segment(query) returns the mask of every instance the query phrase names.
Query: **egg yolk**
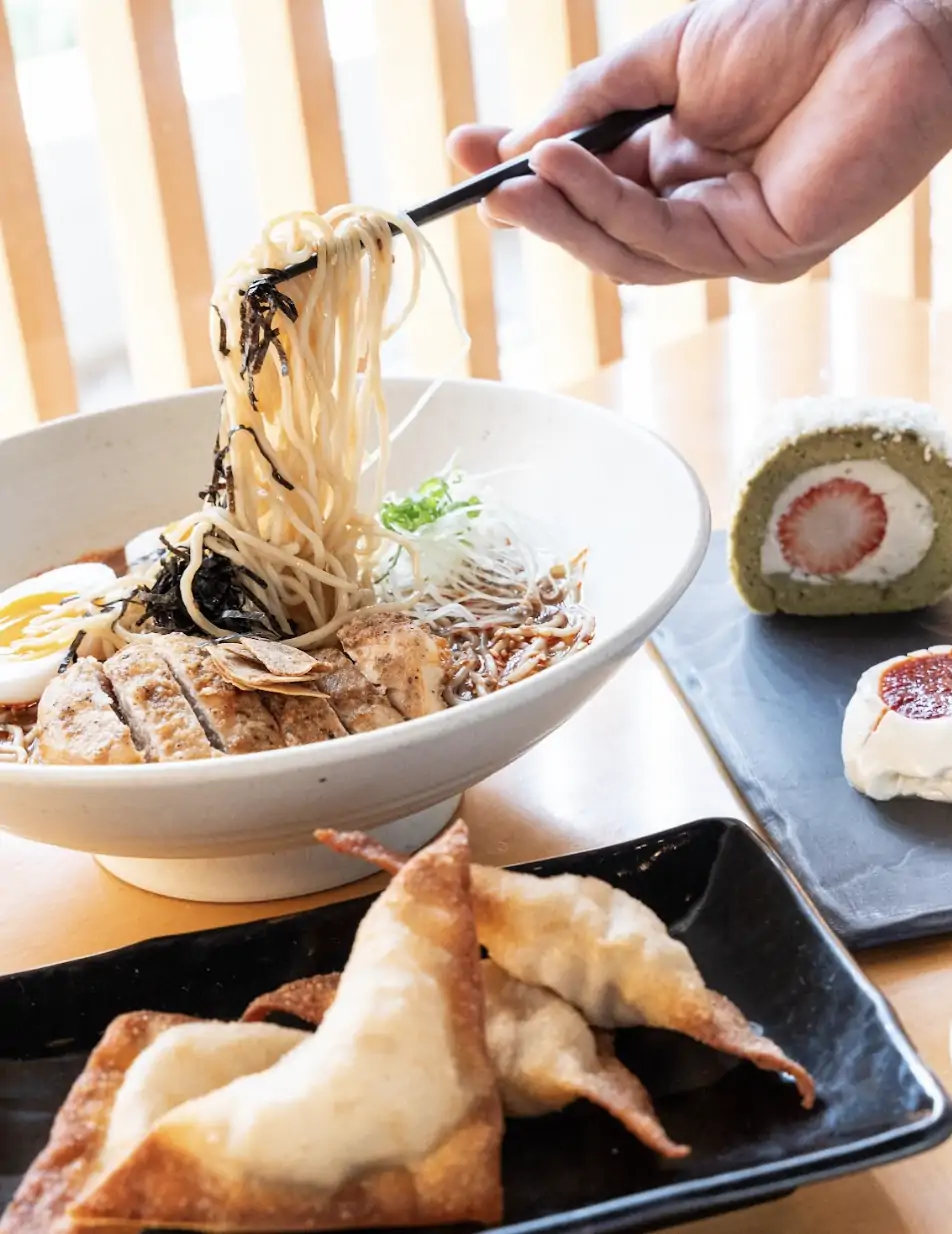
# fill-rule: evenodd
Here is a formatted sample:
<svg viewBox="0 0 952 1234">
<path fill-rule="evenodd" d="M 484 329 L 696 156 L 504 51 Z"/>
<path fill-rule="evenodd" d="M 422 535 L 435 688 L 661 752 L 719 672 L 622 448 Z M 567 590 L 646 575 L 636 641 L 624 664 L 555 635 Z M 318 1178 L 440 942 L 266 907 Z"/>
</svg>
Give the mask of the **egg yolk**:
<svg viewBox="0 0 952 1234">
<path fill-rule="evenodd" d="M 0 656 L 16 654 L 18 659 L 38 659 L 51 654 L 48 646 L 42 650 L 12 652 L 12 644 L 23 637 L 27 626 L 32 620 L 62 603 L 71 593 L 43 593 L 25 595 L 9 602 L 0 610 Z"/>
</svg>

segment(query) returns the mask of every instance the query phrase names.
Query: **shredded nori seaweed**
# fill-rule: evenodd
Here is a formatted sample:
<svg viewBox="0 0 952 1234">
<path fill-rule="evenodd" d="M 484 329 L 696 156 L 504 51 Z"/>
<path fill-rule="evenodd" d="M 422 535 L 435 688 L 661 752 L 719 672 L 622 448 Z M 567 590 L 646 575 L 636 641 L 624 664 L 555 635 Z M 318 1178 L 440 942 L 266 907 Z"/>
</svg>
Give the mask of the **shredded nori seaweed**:
<svg viewBox="0 0 952 1234">
<path fill-rule="evenodd" d="M 268 270 L 267 275 L 252 282 L 241 298 L 240 315 L 241 329 L 239 345 L 242 360 L 241 375 L 246 377 L 249 401 L 254 409 L 258 409 L 254 386 L 254 378 L 261 370 L 270 346 L 274 346 L 278 356 L 282 374 L 286 376 L 288 369 L 287 356 L 274 323 L 275 316 L 280 312 L 292 323 L 297 320 L 298 311 L 292 299 L 279 290 L 272 279 L 278 272 Z"/>
<path fill-rule="evenodd" d="M 268 449 L 262 441 L 257 432 L 252 426 L 243 424 L 235 427 L 229 434 L 228 445 L 230 445 L 232 439 L 238 432 L 248 432 L 252 437 L 260 453 L 270 467 L 273 480 L 288 491 L 294 491 L 294 485 L 287 478 L 282 475 Z"/>
<path fill-rule="evenodd" d="M 252 573 L 205 546 L 202 561 L 192 582 L 192 594 L 196 605 L 208 622 L 236 633 L 280 640 L 283 636 L 270 614 L 263 610 L 248 589 L 245 578 L 261 583 Z M 141 626 L 148 619 L 157 630 L 190 634 L 205 634 L 193 620 L 182 599 L 181 579 L 190 562 L 190 551 L 163 540 L 166 551 L 157 576 L 151 587 L 138 589 L 131 598 L 146 610 L 137 624 Z"/>
<path fill-rule="evenodd" d="M 219 338 L 218 349 L 221 356 L 226 357 L 230 354 L 230 350 L 227 344 L 227 330 L 225 321 L 220 311 L 216 305 L 212 302 L 211 307 L 217 316 L 219 323 Z"/>
<path fill-rule="evenodd" d="M 72 641 L 57 671 L 58 675 L 65 673 L 78 659 L 78 651 L 86 634 L 86 630 L 80 630 Z"/>
<path fill-rule="evenodd" d="M 209 622 L 238 635 L 248 634 L 277 639 L 285 637 L 272 615 L 263 610 L 247 587 L 249 581 L 265 588 L 265 582 L 246 568 L 210 548 L 205 541 L 202 561 L 192 581 L 192 596 L 197 607 Z M 288 271 L 263 269 L 241 297 L 239 350 L 241 357 L 241 376 L 246 377 L 249 403 L 257 411 L 254 377 L 260 372 L 270 347 L 274 347 L 283 376 L 288 374 L 288 356 L 273 320 L 280 312 L 293 324 L 299 315 L 293 300 L 275 286 L 298 271 L 290 267 Z M 139 589 L 127 600 L 142 605 L 144 612 L 137 624 L 151 623 L 158 630 L 202 634 L 182 601 L 181 581 L 190 560 L 190 551 L 161 539 L 166 551 L 152 587 Z M 234 476 L 228 455 L 235 433 L 248 432 L 269 467 L 274 482 L 292 492 L 295 485 L 282 474 L 265 443 L 252 425 L 240 424 L 231 430 L 224 445 L 216 438 L 211 483 L 199 495 L 202 500 L 235 513 Z M 218 306 L 211 304 L 220 322 L 219 351 L 224 356 L 229 354 L 226 325 Z"/>
<path fill-rule="evenodd" d="M 234 478 L 232 469 L 227 461 L 232 440 L 237 433 L 246 432 L 251 435 L 260 453 L 269 466 L 274 481 L 289 491 L 294 491 L 294 486 L 279 470 L 268 449 L 262 441 L 255 428 L 249 425 L 238 425 L 230 431 L 225 445 L 215 452 L 213 464 L 213 474 L 209 487 L 200 491 L 199 496 L 203 501 L 210 500 L 217 506 L 222 506 L 221 496 L 225 496 L 224 508 L 233 513 L 235 508 L 234 497 Z"/>
</svg>

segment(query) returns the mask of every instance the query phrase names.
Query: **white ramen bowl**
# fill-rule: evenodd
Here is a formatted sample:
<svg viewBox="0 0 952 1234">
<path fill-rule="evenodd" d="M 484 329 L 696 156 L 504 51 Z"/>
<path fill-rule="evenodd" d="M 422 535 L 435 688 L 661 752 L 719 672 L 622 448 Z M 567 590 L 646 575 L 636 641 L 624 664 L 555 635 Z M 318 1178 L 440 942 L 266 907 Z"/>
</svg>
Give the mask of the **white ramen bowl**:
<svg viewBox="0 0 952 1234">
<path fill-rule="evenodd" d="M 369 830 L 407 851 L 425 844 L 451 817 L 464 790 L 503 767 L 557 728 L 601 688 L 670 610 L 698 570 L 709 536 L 708 506 L 693 471 L 667 445 L 620 415 L 562 396 L 476 381 L 447 381 L 394 445 L 387 486 L 406 491 L 444 467 L 452 457 L 469 473 L 495 473 L 491 487 L 506 504 L 539 524 L 548 547 L 566 555 L 588 547 L 584 601 L 597 617 L 596 637 L 591 647 L 527 681 L 442 713 L 338 741 L 213 760 L 160 765 L 81 767 L 0 764 L 0 827 L 29 839 L 92 853 L 117 876 L 158 893 L 201 900 L 257 900 L 302 894 L 366 876 L 367 866 L 313 844 L 310 833 L 319 826 Z M 0 443 L 0 489 L 7 518 L 18 530 L 0 541 L 0 588 L 91 551 L 110 549 L 192 510 L 209 475 L 220 394 L 213 389 L 63 420 Z M 392 424 L 398 421 L 420 395 L 426 383 L 407 379 L 386 382 Z"/>
</svg>

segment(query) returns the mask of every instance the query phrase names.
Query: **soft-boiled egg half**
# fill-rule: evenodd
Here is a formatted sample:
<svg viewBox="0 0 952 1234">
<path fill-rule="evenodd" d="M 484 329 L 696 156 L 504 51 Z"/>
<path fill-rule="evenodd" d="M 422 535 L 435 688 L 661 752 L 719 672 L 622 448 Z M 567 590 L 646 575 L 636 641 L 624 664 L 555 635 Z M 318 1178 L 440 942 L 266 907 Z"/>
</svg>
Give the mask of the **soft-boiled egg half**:
<svg viewBox="0 0 952 1234">
<path fill-rule="evenodd" d="M 68 649 L 68 643 L 35 649 L 15 648 L 15 644 L 25 637 L 26 628 L 32 620 L 51 611 L 71 598 L 94 599 L 110 589 L 117 580 L 114 571 L 101 563 L 79 563 L 47 571 L 8 588 L 0 593 L 0 706 L 15 706 L 37 702 L 47 684 L 56 674 Z"/>
<path fill-rule="evenodd" d="M 140 533 L 125 544 L 124 553 L 129 570 L 141 569 L 158 560 L 167 550 L 167 544 L 178 545 L 188 541 L 189 527 L 183 533 L 181 521 L 163 526 L 155 527 Z"/>
<path fill-rule="evenodd" d="M 131 571 L 159 558 L 165 550 L 162 541 L 162 536 L 168 534 L 169 528 L 157 527 L 140 533 L 134 537 L 125 545 L 124 553 L 128 567 Z"/>
<path fill-rule="evenodd" d="M 952 801 L 952 646 L 944 645 L 917 651 L 878 664 L 864 673 L 845 712 L 842 735 L 842 753 L 847 779 L 854 788 L 877 801 L 912 795 L 938 801 Z"/>
</svg>

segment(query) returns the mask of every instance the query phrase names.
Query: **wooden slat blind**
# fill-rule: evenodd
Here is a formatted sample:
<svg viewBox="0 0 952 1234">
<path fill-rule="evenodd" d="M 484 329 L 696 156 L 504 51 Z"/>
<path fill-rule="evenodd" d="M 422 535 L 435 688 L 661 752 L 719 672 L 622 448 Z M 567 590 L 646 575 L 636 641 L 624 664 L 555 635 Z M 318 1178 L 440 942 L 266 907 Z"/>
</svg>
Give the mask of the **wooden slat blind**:
<svg viewBox="0 0 952 1234">
<path fill-rule="evenodd" d="M 476 119 L 476 101 L 465 0 L 377 0 L 375 11 L 378 53 L 376 64 L 381 103 L 381 146 L 387 169 L 392 208 L 406 208 L 449 187 L 459 177 L 444 151 L 447 135 L 456 126 Z M 473 211 L 465 211 L 426 227 L 426 237 L 433 245 L 460 300 L 463 321 L 472 340 L 466 367 L 472 376 L 490 378 L 499 376 L 492 270 L 491 236 Z M 459 337 L 441 289 L 430 278 L 418 310 L 408 324 L 407 334 L 412 362 L 425 373 L 444 373 L 460 348 Z"/>
<path fill-rule="evenodd" d="M 930 184 L 930 237 L 932 252 L 931 274 L 932 278 L 932 298 L 937 305 L 947 309 L 952 303 L 952 155 L 948 155 L 934 171 Z"/>
<path fill-rule="evenodd" d="M 137 396 L 157 395 L 217 380 L 208 336 L 207 309 L 212 281 L 197 171 L 176 49 L 172 0 L 77 0 L 78 30 L 89 70 L 108 195 L 128 345 Z M 230 0 L 239 34 L 256 183 L 262 218 L 305 207 L 322 209 L 351 197 L 324 0 Z M 3 9 L 0 2 L 0 364 L 5 380 L 0 402 L 0 433 L 74 410 L 76 393 Z M 450 185 L 458 175 L 444 152 L 447 132 L 477 115 L 466 0 L 373 0 L 377 56 L 369 67 L 379 105 L 379 152 L 387 173 L 385 204 L 397 210 Z M 621 310 L 619 290 L 552 246 L 521 236 L 526 315 L 537 354 L 536 379 L 551 388 L 569 383 L 622 355 Z M 952 302 L 952 229 L 944 222 L 952 196 L 951 158 L 905 202 L 805 278 L 826 278 L 887 294 Z M 549 103 L 568 70 L 599 53 L 599 0 L 504 0 L 509 118 L 523 124 Z M 475 376 L 499 375 L 491 235 L 471 210 L 426 229 L 457 292 L 473 345 L 467 368 Z M 782 294 L 782 289 L 718 281 L 636 291 L 638 347 L 690 334 L 739 307 Z M 458 348 L 457 335 L 438 286 L 431 285 L 408 328 L 409 360 L 420 372 L 445 372 Z M 613 0 L 611 37 L 631 37 L 689 0 Z"/>
<path fill-rule="evenodd" d="M 640 301 L 651 308 L 645 313 L 644 326 L 654 344 L 662 344 L 692 334 L 710 322 L 728 316 L 730 312 L 730 296 L 728 280 L 719 279 L 647 289 Z M 683 7 L 687 0 L 616 0 L 616 28 L 620 38 L 633 38 Z"/>
<path fill-rule="evenodd" d="M 171 0 L 78 0 L 80 39 L 88 61 L 111 211 L 132 372 L 140 397 L 159 395 L 217 380 L 209 342 L 208 307 L 211 291 L 211 271 L 186 103 L 178 65 Z"/>
<path fill-rule="evenodd" d="M 926 181 L 887 215 L 840 250 L 835 257 L 836 278 L 856 287 L 904 297 L 930 298 L 932 288 L 932 248 L 930 232 L 930 183 Z"/>
<path fill-rule="evenodd" d="M 236 0 L 232 0 L 242 48 L 246 107 L 254 157 L 257 194 L 263 221 L 296 209 L 323 209 L 350 200 L 333 67 L 327 34 L 323 0 Z"/>
<path fill-rule="evenodd" d="M 523 252 L 529 298 L 529 311 L 539 346 L 541 369 L 548 383 L 558 386 L 580 378 L 597 366 L 615 361 L 622 355 L 621 306 L 617 289 L 608 279 L 593 275 L 563 252 L 530 236 L 525 236 Z M 517 124 L 531 120 L 551 99 L 565 75 L 573 67 L 599 54 L 596 0 L 506 0 L 506 32 L 513 119 Z"/>
<path fill-rule="evenodd" d="M 933 294 L 933 247 L 931 231 L 931 224 L 933 216 L 932 183 L 931 179 L 924 182 L 912 195 L 912 221 L 913 243 L 912 280 L 912 295 L 917 298 L 930 299 Z"/>
<path fill-rule="evenodd" d="M 46 236 L 35 175 L 20 104 L 11 45 L 3 6 L 0 2 L 0 181 L 0 370 L 3 374 L 3 387 L 0 396 L 0 434 L 27 428 L 38 419 L 47 420 L 76 410 L 76 397 L 72 370 Z"/>
</svg>

